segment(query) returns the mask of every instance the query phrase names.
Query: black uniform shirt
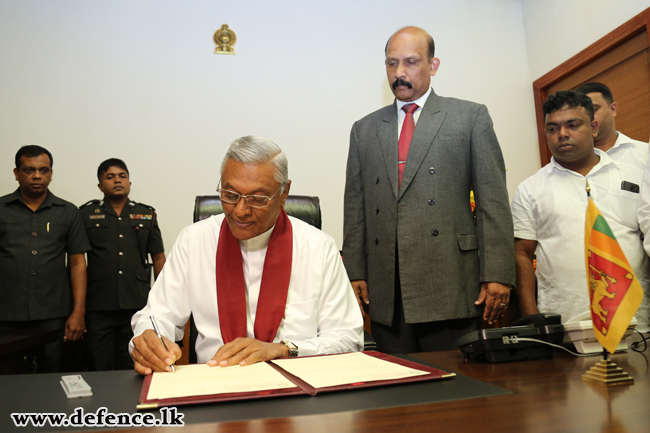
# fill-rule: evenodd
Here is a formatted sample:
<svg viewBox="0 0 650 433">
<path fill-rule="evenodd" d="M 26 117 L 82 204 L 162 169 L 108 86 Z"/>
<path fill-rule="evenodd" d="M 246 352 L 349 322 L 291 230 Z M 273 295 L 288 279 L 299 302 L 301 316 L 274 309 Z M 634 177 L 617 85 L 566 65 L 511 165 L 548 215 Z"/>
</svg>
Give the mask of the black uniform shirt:
<svg viewBox="0 0 650 433">
<path fill-rule="evenodd" d="M 25 205 L 17 189 L 14 193 L 0 197 L 0 320 L 7 321 L 41 320 L 68 316 L 72 313 L 73 301 L 66 264 L 66 255 L 82 254 L 91 248 L 76 206 L 55 196 L 52 192 L 48 191 L 44 201 L 35 212 Z"/>
<path fill-rule="evenodd" d="M 131 201 L 127 202 L 118 216 L 109 202 L 102 200 L 93 200 L 81 206 L 79 211 L 92 245 L 92 250 L 88 252 L 88 286 L 86 302 L 86 311 L 111 311 L 123 309 L 141 309 L 146 305 L 150 284 L 150 277 L 144 262 L 143 252 L 153 255 L 164 252 L 162 237 L 157 221 L 157 215 L 152 207 Z"/>
</svg>

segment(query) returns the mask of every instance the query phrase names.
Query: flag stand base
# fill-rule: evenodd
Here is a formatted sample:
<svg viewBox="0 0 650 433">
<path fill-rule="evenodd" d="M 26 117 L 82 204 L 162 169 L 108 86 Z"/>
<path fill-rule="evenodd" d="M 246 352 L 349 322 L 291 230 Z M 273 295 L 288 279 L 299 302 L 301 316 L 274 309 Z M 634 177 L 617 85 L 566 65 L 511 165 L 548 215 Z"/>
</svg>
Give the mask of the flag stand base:
<svg viewBox="0 0 650 433">
<path fill-rule="evenodd" d="M 597 364 L 592 367 L 582 376 L 582 380 L 585 382 L 600 384 L 604 386 L 610 386 L 629 385 L 634 383 L 634 379 L 629 374 L 618 367 L 616 363 L 606 359 L 601 359 Z"/>
</svg>

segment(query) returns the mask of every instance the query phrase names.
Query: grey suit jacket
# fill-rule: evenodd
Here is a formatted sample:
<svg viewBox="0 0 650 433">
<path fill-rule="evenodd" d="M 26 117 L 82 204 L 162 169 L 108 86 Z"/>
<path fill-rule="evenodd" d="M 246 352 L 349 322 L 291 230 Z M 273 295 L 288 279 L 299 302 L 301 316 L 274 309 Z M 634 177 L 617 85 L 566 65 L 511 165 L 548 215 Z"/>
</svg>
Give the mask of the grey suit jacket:
<svg viewBox="0 0 650 433">
<path fill-rule="evenodd" d="M 369 290 L 371 320 L 391 326 L 395 292 L 395 264 L 397 255 L 405 317 L 408 324 L 479 316 L 485 305 L 475 306 L 482 282 L 497 282 L 514 286 L 515 279 L 513 226 L 506 185 L 503 156 L 486 107 L 472 102 L 437 96 L 433 91 L 421 111 L 411 143 L 401 186 L 398 190 L 398 133 L 396 105 L 387 106 L 357 121 L 352 127 L 345 188 L 343 258 L 350 280 L 367 280 Z M 476 205 L 476 222 L 471 211 L 470 189 L 474 190 Z"/>
</svg>

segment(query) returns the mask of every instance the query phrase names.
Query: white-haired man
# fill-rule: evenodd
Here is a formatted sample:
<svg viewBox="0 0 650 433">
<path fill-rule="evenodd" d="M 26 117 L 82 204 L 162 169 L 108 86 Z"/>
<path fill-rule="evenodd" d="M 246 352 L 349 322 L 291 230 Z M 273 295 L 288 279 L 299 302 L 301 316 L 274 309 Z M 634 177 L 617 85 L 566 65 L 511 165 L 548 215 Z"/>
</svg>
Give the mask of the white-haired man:
<svg viewBox="0 0 650 433">
<path fill-rule="evenodd" d="M 170 253 L 164 268 L 149 295 L 147 306 L 133 316 L 132 323 L 135 336 L 129 346 L 135 370 L 144 375 L 157 371 L 171 371 L 170 365 L 182 355 L 180 349 L 173 341 L 182 338 L 183 328 L 192 312 L 199 334 L 196 345 L 197 359 L 212 366 L 247 365 L 276 358 L 356 351 L 362 349 L 362 319 L 339 253 L 332 238 L 312 226 L 286 215 L 284 207 L 290 188 L 287 157 L 276 144 L 264 138 L 247 136 L 232 142 L 222 164 L 220 185 L 217 190 L 222 200 L 224 213 L 194 224 L 183 229 Z M 164 348 L 152 328 L 150 314 L 156 318 L 168 350 Z"/>
</svg>

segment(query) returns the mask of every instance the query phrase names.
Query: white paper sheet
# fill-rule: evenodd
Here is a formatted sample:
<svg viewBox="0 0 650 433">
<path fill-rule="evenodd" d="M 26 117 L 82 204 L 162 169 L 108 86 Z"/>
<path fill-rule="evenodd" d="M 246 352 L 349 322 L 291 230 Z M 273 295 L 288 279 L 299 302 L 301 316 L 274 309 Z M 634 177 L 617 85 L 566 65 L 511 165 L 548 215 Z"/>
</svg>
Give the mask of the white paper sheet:
<svg viewBox="0 0 650 433">
<path fill-rule="evenodd" d="M 249 366 L 211 367 L 204 364 L 198 365 L 188 365 L 176 366 L 176 372 L 154 372 L 148 393 L 147 399 L 160 399 L 229 393 L 246 392 L 291 388 L 295 388 L 295 385 L 266 363 L 257 363 Z"/>
<path fill-rule="evenodd" d="M 288 372 L 300 378 L 315 388 L 319 388 L 371 381 L 396 379 L 431 374 L 428 372 L 414 369 L 383 360 L 358 352 L 318 357 L 282 359 L 272 361 Z"/>
</svg>

